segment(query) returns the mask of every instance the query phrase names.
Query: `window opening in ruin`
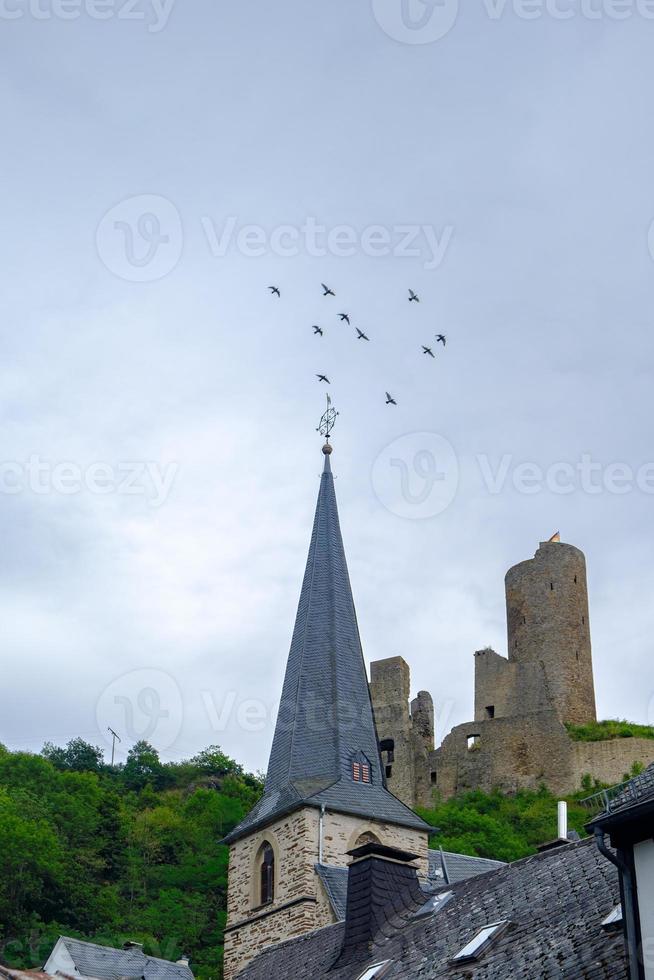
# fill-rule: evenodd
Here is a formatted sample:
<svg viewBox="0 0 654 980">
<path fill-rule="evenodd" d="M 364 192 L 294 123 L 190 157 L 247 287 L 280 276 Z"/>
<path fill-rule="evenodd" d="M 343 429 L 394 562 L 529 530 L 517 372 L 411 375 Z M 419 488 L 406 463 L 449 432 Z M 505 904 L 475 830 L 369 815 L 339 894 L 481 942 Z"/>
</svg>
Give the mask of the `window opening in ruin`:
<svg viewBox="0 0 654 980">
<path fill-rule="evenodd" d="M 480 747 L 480 738 L 479 734 L 475 734 L 467 736 L 467 746 L 469 751 L 474 750 Z"/>
<path fill-rule="evenodd" d="M 392 774 L 392 765 L 394 761 L 394 739 L 385 739 L 380 742 L 380 751 L 382 755 L 382 760 L 385 766 L 386 779 L 391 778 Z"/>
<path fill-rule="evenodd" d="M 486 717 L 489 719 L 493 719 L 495 716 L 495 707 L 494 705 L 490 705 L 485 707 Z"/>
</svg>

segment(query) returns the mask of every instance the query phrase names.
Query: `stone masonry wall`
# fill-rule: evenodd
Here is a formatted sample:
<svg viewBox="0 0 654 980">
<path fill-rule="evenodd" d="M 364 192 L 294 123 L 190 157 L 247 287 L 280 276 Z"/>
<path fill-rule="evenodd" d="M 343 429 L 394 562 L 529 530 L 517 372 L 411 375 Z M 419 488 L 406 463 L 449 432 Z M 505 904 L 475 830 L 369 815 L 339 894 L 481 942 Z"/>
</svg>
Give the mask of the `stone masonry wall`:
<svg viewBox="0 0 654 980">
<path fill-rule="evenodd" d="M 373 834 L 383 844 L 411 852 L 418 856 L 418 874 L 426 877 L 428 869 L 428 839 L 427 834 L 418 830 L 372 820 L 365 821 L 360 818 L 342 814 L 327 812 L 325 816 L 323 863 L 330 865 L 347 866 L 350 862 L 347 852 L 355 847 L 360 837 L 365 834 Z"/>
<path fill-rule="evenodd" d="M 581 725 L 596 719 L 585 556 L 577 547 L 557 541 L 542 542 L 533 559 L 522 562 L 510 568 L 505 577 L 509 661 L 521 664 L 542 664 L 546 678 L 547 696 L 551 707 L 557 710 L 562 721 Z M 525 694 L 531 703 L 534 692 L 528 689 Z"/>
<path fill-rule="evenodd" d="M 437 773 L 437 789 L 443 800 L 475 788 L 487 792 L 497 788 L 512 794 L 520 789 L 536 789 L 543 783 L 556 795 L 568 795 L 581 789 L 582 779 L 587 774 L 602 782 L 610 784 L 620 782 L 635 762 L 647 765 L 654 761 L 654 741 L 641 739 L 618 739 L 601 742 L 578 742 L 571 739 L 554 711 L 509 718 L 467 723 L 453 729 L 433 755 L 433 764 Z"/>
<path fill-rule="evenodd" d="M 580 782 L 584 775 L 588 774 L 602 782 L 612 784 L 621 782 L 630 771 L 635 762 L 647 766 L 654 761 L 654 741 L 640 738 L 622 738 L 595 742 L 573 742 L 573 767 L 575 775 Z"/>
<path fill-rule="evenodd" d="M 250 837 L 235 842 L 230 848 L 227 931 L 225 937 L 225 980 L 231 980 L 251 959 L 268 946 L 327 924 L 330 920 L 325 921 L 324 903 L 320 902 L 319 881 L 314 870 L 318 852 L 317 824 L 312 820 L 316 812 L 305 809 L 294 813 Z M 262 908 L 259 904 L 259 857 L 261 846 L 267 840 L 275 852 L 275 877 L 274 902 Z"/>
<path fill-rule="evenodd" d="M 410 687 L 410 668 L 402 657 L 394 657 L 372 663 L 370 685 L 376 724 L 388 789 L 408 806 L 413 808 L 419 803 L 425 803 L 430 795 L 429 753 L 434 749 L 434 710 L 431 695 L 422 690 L 409 705 Z M 392 744 L 392 751 L 387 747 Z"/>
</svg>

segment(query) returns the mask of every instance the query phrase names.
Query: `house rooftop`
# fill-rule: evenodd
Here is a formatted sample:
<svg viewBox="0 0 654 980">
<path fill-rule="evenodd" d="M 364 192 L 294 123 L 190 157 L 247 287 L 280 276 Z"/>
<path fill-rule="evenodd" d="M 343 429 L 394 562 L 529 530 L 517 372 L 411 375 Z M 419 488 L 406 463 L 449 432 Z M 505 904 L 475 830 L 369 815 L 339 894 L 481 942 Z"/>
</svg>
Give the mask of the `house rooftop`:
<svg viewBox="0 0 654 980">
<path fill-rule="evenodd" d="M 461 980 L 578 980 L 582 977 L 597 980 L 627 980 L 628 975 L 622 934 L 605 932 L 601 923 L 620 902 L 617 871 L 598 851 L 592 839 L 586 838 L 442 888 L 451 894 L 447 901 L 436 903 L 434 913 L 415 915 L 396 928 L 383 930 L 370 946 L 364 959 L 332 968 L 341 950 L 345 927 L 342 922 L 266 949 L 239 974 L 239 980 L 268 980 L 272 977 L 291 977 L 295 980 L 358 980 L 377 963 L 387 962 L 383 980 L 405 980 L 409 978 Z M 482 930 L 500 924 L 489 944 L 479 943 L 482 952 L 477 959 L 454 963 L 453 958 L 477 939 Z"/>
<path fill-rule="evenodd" d="M 60 956 L 68 954 L 77 973 L 83 977 L 98 980 L 122 980 L 122 978 L 143 978 L 143 980 L 195 980 L 189 966 L 145 954 L 138 944 L 121 949 L 103 946 L 61 935 L 43 969 L 51 976 L 62 972 L 54 966 Z M 60 949 L 64 946 L 63 955 Z"/>
</svg>

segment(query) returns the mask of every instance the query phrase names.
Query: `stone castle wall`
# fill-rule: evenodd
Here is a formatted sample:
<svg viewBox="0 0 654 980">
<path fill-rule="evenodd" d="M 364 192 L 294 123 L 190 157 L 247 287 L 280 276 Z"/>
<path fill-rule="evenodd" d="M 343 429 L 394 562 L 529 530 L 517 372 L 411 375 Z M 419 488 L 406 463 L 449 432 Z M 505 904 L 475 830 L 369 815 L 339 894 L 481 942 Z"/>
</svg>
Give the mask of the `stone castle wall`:
<svg viewBox="0 0 654 980">
<path fill-rule="evenodd" d="M 413 807 L 430 795 L 429 755 L 434 750 L 434 709 L 431 694 L 422 690 L 409 705 L 410 687 L 410 670 L 408 664 L 400 656 L 371 663 L 371 690 L 377 730 L 388 789 L 408 806 Z"/>
<path fill-rule="evenodd" d="M 554 710 L 510 718 L 468 723 L 454 728 L 433 755 L 432 764 L 437 775 L 436 787 L 442 800 L 473 789 L 489 792 L 497 788 L 509 793 L 524 789 L 537 790 L 543 783 L 556 795 L 565 796 L 581 790 L 584 776 L 589 775 L 603 783 L 612 784 L 622 781 L 635 763 L 646 765 L 654 761 L 654 741 L 643 739 L 618 739 L 602 742 L 578 742 L 571 739 Z"/>
<path fill-rule="evenodd" d="M 227 929 L 225 933 L 224 980 L 233 980 L 246 964 L 265 948 L 315 929 L 331 924 L 335 921 L 329 901 L 315 869 L 319 854 L 319 810 L 305 807 L 247 838 L 235 842 L 230 849 Z M 346 867 L 351 859 L 347 855 L 363 835 L 372 834 L 382 843 L 418 854 L 419 874 L 426 876 L 428 866 L 427 835 L 417 830 L 327 811 L 324 818 L 323 841 L 323 864 Z M 270 843 L 275 853 L 275 886 L 273 903 L 264 907 L 258 906 L 259 872 L 258 857 L 264 842 Z"/>
<path fill-rule="evenodd" d="M 509 662 L 518 664 L 541 665 L 545 675 L 548 700 L 564 722 L 583 724 L 595 720 L 596 716 L 585 556 L 577 547 L 557 541 L 542 542 L 533 559 L 522 562 L 508 570 L 505 580 L 507 615 L 508 654 Z M 536 693 L 529 688 L 525 693 L 530 699 Z"/>
<path fill-rule="evenodd" d="M 654 760 L 654 740 L 618 739 L 602 742 L 576 742 L 569 737 L 564 723 L 583 724 L 596 720 L 585 557 L 576 547 L 553 540 L 541 543 L 534 557 L 509 569 L 505 581 L 507 615 L 508 658 L 488 648 L 475 653 L 475 721 L 456 727 L 435 751 L 433 703 L 424 691 L 409 705 L 410 667 L 399 657 L 371 664 L 371 689 L 381 745 L 395 743 L 395 756 L 388 780 L 389 789 L 410 806 L 431 804 L 436 790 L 442 799 L 473 788 L 489 791 L 496 787 L 508 792 L 545 785 L 561 796 L 578 791 L 585 775 L 609 784 L 620 782 L 636 763 L 648 764 Z"/>
</svg>

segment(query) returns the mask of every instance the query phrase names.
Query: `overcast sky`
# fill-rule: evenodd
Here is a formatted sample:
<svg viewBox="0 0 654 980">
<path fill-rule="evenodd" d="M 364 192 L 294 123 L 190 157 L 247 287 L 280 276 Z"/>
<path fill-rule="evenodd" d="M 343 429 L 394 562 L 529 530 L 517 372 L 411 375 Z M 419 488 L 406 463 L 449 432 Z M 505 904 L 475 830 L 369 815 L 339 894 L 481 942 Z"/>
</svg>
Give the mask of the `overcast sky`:
<svg viewBox="0 0 654 980">
<path fill-rule="evenodd" d="M 438 736 L 473 716 L 473 651 L 489 644 L 506 654 L 503 574 L 557 530 L 587 554 L 599 716 L 654 722 L 652 659 L 654 456 L 652 425 L 654 243 L 653 20 L 647 2 L 475 0 L 425 5 L 419 0 L 333 0 L 324 4 L 122 0 L 2 0 L 0 15 L 3 129 L 1 550 L 2 696 L 0 743 L 28 749 L 80 735 L 103 746 L 108 724 L 122 736 L 121 750 L 145 734 L 171 760 L 217 742 L 249 768 L 265 769 L 307 550 L 322 460 L 316 427 L 325 405 L 324 371 L 339 412 L 332 463 L 366 659 L 403 655 L 412 667 L 413 690 L 430 689 L 438 709 Z M 338 294 L 323 299 L 321 280 Z"/>
</svg>

